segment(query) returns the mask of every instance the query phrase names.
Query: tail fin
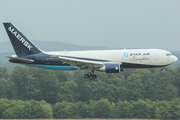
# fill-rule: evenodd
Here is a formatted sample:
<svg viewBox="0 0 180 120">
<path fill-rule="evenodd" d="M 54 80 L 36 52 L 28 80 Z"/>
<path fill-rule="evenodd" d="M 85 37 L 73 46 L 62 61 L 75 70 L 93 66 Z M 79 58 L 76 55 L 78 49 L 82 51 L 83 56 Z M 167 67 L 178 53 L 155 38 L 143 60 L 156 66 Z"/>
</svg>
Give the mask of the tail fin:
<svg viewBox="0 0 180 120">
<path fill-rule="evenodd" d="M 43 52 L 39 49 L 29 40 L 14 26 L 10 23 L 3 23 L 9 37 L 11 41 L 12 45 L 13 46 L 15 51 L 17 55 L 18 56 L 22 56 L 34 54 L 40 53 Z"/>
</svg>

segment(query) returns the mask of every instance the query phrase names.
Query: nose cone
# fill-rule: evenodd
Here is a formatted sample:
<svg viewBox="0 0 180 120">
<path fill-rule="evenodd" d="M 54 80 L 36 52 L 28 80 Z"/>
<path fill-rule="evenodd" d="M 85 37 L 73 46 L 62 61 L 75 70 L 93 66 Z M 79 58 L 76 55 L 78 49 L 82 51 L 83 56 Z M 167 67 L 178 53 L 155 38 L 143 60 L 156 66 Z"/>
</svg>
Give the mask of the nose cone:
<svg viewBox="0 0 180 120">
<path fill-rule="evenodd" d="M 178 61 L 178 59 L 175 55 L 174 58 L 174 62 Z"/>
</svg>

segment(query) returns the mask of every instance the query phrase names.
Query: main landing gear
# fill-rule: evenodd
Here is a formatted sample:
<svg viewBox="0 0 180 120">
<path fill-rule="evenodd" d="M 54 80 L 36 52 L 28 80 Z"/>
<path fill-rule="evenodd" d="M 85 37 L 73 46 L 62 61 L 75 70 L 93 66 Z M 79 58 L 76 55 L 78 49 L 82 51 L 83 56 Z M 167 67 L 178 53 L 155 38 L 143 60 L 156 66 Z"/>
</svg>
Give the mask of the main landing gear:
<svg viewBox="0 0 180 120">
<path fill-rule="evenodd" d="M 89 72 L 89 73 L 84 75 L 84 78 L 89 78 L 91 80 L 98 78 L 96 77 L 98 76 L 94 74 L 94 70 L 91 71 L 93 72 Z"/>
<path fill-rule="evenodd" d="M 164 67 L 161 67 L 161 71 L 160 75 L 163 76 Z"/>
</svg>

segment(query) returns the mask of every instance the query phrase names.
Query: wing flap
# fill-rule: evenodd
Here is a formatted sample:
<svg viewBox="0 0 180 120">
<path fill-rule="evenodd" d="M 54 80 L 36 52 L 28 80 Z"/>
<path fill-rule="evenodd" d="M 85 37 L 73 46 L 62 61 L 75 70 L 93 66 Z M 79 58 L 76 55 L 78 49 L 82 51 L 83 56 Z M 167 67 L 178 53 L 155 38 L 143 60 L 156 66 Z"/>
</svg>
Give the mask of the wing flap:
<svg viewBox="0 0 180 120">
<path fill-rule="evenodd" d="M 58 56 L 52 56 L 53 58 L 57 58 L 61 60 L 63 62 L 69 64 L 73 66 L 75 65 L 81 67 L 87 67 L 85 66 L 95 68 L 101 67 L 105 64 L 103 62 L 99 61 L 86 60 L 75 58 L 66 57 Z"/>
</svg>

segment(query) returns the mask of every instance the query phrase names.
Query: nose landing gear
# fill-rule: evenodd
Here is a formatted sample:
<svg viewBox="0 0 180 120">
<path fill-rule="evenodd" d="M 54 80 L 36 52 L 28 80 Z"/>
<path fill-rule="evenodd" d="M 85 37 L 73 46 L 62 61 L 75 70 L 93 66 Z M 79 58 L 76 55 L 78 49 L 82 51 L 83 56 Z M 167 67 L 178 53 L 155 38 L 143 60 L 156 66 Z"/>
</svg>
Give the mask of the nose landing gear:
<svg viewBox="0 0 180 120">
<path fill-rule="evenodd" d="M 161 71 L 160 75 L 163 76 L 164 67 L 161 67 Z"/>
</svg>

